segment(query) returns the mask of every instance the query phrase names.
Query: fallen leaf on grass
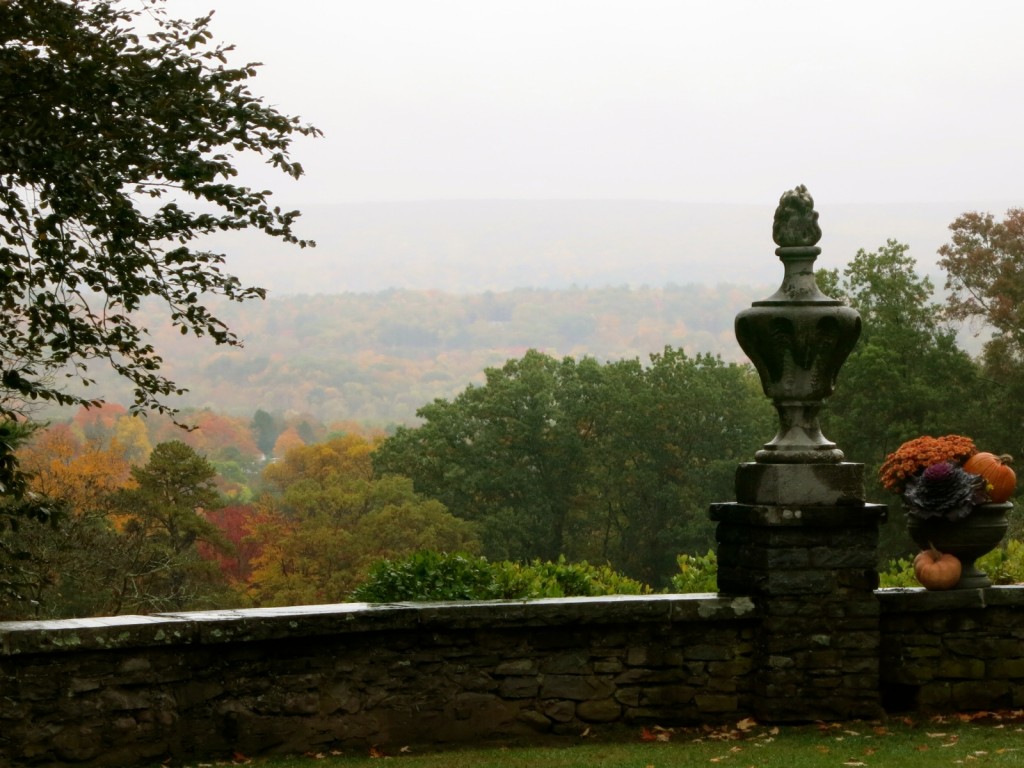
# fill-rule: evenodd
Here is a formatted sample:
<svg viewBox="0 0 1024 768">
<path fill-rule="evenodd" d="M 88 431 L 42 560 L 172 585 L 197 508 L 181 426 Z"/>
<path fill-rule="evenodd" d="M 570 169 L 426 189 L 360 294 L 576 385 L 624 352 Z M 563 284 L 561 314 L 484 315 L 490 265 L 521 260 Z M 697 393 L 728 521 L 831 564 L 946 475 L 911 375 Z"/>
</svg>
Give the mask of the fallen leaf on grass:
<svg viewBox="0 0 1024 768">
<path fill-rule="evenodd" d="M 745 718 L 736 723 L 736 728 L 742 732 L 746 732 L 752 729 L 757 727 L 758 724 L 757 721 L 752 718 Z"/>
<path fill-rule="evenodd" d="M 647 741 L 668 742 L 671 738 L 671 730 L 659 726 L 655 726 L 650 729 L 643 727 L 641 733 L 641 741 Z"/>
<path fill-rule="evenodd" d="M 859 766 L 866 766 L 867 764 L 861 761 L 857 760 L 850 760 L 843 763 L 844 766 L 850 766 L 854 767 Z"/>
</svg>

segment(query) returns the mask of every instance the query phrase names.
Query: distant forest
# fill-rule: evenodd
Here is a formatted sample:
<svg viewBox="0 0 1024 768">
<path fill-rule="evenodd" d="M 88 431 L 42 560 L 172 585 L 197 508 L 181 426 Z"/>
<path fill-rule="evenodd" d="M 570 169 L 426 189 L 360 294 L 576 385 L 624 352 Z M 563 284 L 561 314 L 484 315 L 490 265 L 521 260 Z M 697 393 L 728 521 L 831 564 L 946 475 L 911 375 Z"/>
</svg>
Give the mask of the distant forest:
<svg viewBox="0 0 1024 768">
<path fill-rule="evenodd" d="M 670 285 L 661 288 L 527 289 L 467 294 L 407 290 L 275 297 L 262 302 L 217 305 L 217 313 L 245 342 L 244 349 L 229 349 L 179 335 L 174 328 L 160 323 L 156 311 L 146 324 L 165 360 L 166 373 L 191 391 L 175 404 L 249 417 L 258 409 L 278 413 L 308 413 L 325 422 L 347 420 L 378 426 L 414 423 L 417 409 L 439 397 L 450 398 L 483 379 L 483 370 L 520 356 L 531 347 L 554 356 L 593 357 L 601 361 L 638 358 L 643 362 L 666 346 L 679 347 L 691 355 L 706 351 L 730 361 L 743 359 L 732 332 L 735 313 L 771 293 L 775 287 Z M 105 372 L 95 371 L 99 385 L 93 389 L 113 402 L 131 403 L 130 394 Z"/>
</svg>

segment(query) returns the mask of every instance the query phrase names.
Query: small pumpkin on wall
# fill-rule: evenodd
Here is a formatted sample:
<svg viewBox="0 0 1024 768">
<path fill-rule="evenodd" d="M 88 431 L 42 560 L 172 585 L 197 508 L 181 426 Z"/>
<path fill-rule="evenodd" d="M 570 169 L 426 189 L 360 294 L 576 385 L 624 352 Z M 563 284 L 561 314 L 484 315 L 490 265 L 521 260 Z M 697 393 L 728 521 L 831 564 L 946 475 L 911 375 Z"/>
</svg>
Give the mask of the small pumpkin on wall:
<svg viewBox="0 0 1024 768">
<path fill-rule="evenodd" d="M 966 460 L 962 467 L 964 471 L 982 476 L 986 483 L 986 490 L 990 499 L 994 503 L 1001 503 L 1006 501 L 1013 495 L 1016 484 L 1015 471 L 1009 466 L 1012 462 L 1012 457 L 1006 454 L 997 455 L 987 452 L 978 452 Z"/>
<path fill-rule="evenodd" d="M 927 590 L 944 590 L 953 588 L 960 580 L 962 568 L 960 560 L 952 554 L 940 552 L 933 547 L 918 553 L 913 562 L 915 577 Z"/>
</svg>

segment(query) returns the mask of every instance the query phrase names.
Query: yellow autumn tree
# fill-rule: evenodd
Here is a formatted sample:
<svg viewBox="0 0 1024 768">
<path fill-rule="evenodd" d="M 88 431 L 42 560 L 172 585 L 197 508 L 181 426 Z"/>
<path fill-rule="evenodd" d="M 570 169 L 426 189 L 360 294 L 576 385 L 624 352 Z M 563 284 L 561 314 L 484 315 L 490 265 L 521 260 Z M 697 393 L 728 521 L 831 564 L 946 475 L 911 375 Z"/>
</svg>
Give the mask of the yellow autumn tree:
<svg viewBox="0 0 1024 768">
<path fill-rule="evenodd" d="M 251 539 L 259 544 L 260 552 L 253 560 L 253 572 L 243 590 L 247 600 L 256 605 L 304 604 L 345 601 L 376 559 L 400 557 L 422 549 L 477 552 L 481 546 L 473 524 L 453 517 L 441 503 L 417 496 L 410 480 L 396 476 L 374 477 L 370 458 L 375 444 L 363 437 L 351 434 L 288 451 L 282 460 L 265 468 L 263 476 L 268 492 L 247 526 Z"/>
<path fill-rule="evenodd" d="M 149 436 L 146 421 L 138 414 L 126 414 L 117 419 L 114 429 L 114 440 L 121 450 L 125 458 L 133 464 L 144 464 L 148 459 L 152 451 L 152 446 Z"/>
<path fill-rule="evenodd" d="M 63 507 L 68 513 L 79 516 L 91 514 L 107 514 L 110 510 L 108 495 L 119 489 L 133 486 L 126 448 L 114 437 L 107 448 L 98 440 L 80 439 L 68 425 L 58 424 L 38 433 L 32 441 L 19 452 L 20 463 L 30 475 L 29 489 Z"/>
</svg>

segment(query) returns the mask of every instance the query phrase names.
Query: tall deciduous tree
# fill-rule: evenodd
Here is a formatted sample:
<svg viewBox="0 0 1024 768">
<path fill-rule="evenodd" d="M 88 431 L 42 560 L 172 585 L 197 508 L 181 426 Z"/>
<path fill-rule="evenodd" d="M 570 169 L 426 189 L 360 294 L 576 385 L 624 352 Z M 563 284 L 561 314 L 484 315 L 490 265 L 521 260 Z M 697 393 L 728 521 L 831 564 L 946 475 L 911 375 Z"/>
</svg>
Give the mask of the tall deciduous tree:
<svg viewBox="0 0 1024 768">
<path fill-rule="evenodd" d="M 996 336 L 993 340 L 1003 354 L 1011 353 L 1018 362 L 1024 362 L 1024 207 L 1007 210 L 1005 220 L 999 221 L 990 213 L 968 212 L 957 218 L 949 227 L 952 232 L 951 242 L 939 247 L 940 265 L 946 272 L 947 314 L 955 320 L 979 321 L 990 327 Z"/>
<path fill-rule="evenodd" d="M 473 525 L 452 515 L 437 500 L 425 499 L 415 493 L 410 480 L 400 477 L 374 478 L 370 457 L 373 444 L 358 435 L 344 435 L 319 444 L 293 447 L 280 462 L 269 465 L 263 472 L 270 495 L 263 499 L 260 508 L 246 524 L 250 534 L 245 539 L 258 547 L 246 590 L 247 597 L 256 604 L 267 605 L 344 601 L 377 559 L 403 557 L 423 549 L 442 551 L 477 551 L 479 542 Z"/>
<path fill-rule="evenodd" d="M 27 400 L 40 399 L 64 403 L 89 402 L 89 398 L 64 388 L 63 376 L 89 384 L 93 361 L 106 362 L 134 386 L 136 408 L 167 410 L 166 397 L 182 390 L 160 372 L 162 359 L 133 315 L 144 299 L 153 298 L 166 307 L 170 322 L 184 333 L 210 337 L 218 344 L 238 345 L 238 339 L 205 305 L 213 294 L 240 301 L 265 295 L 222 270 L 224 255 L 204 249 L 203 234 L 253 228 L 290 243 L 308 245 L 292 232 L 297 213 L 272 206 L 269 193 L 235 183 L 237 155 L 255 153 L 289 176 L 298 177 L 304 171 L 289 155 L 293 137 L 318 135 L 317 129 L 264 104 L 248 87 L 257 65 L 228 65 L 229 47 L 213 43 L 209 16 L 189 21 L 168 17 L 161 0 L 146 0 L 131 8 L 116 0 L 7 0 L 0 4 L 0 260 L 0 416 L 20 415 Z M 143 14 L 151 34 L 137 33 Z"/>
<path fill-rule="evenodd" d="M 942 319 L 941 306 L 933 301 L 934 286 L 928 278 L 919 274 L 908 246 L 889 239 L 885 246 L 871 252 L 861 249 L 843 270 L 818 271 L 819 282 L 827 295 L 846 298 L 861 314 L 863 331 L 861 337 L 840 372 L 835 394 L 828 400 L 822 421 L 825 434 L 839 445 L 849 460 L 867 464 L 868 495 L 876 500 L 885 501 L 887 494 L 876 481 L 876 471 L 886 456 L 906 440 L 924 434 L 962 433 L 981 439 L 983 430 L 975 406 L 979 371 L 969 355 L 957 346 L 955 329 Z M 885 545 L 894 549 L 906 540 L 892 532 Z"/>
<path fill-rule="evenodd" d="M 667 582 L 679 551 L 707 549 L 711 528 L 706 516 L 707 503 L 731 498 L 735 466 L 771 436 L 771 409 L 750 369 L 704 355 L 692 359 L 680 350 L 667 349 L 644 366 L 637 359 L 603 365 L 592 359 L 555 359 L 535 351 L 487 372 L 486 385 L 467 389 L 452 401 L 439 400 L 419 410 L 422 426 L 402 429 L 382 444 L 373 457 L 377 471 L 411 476 L 418 492 L 440 500 L 458 517 L 482 522 L 485 554 L 493 558 L 556 560 L 561 553 L 572 559 L 604 560 L 631 576 L 658 585 Z"/>
<path fill-rule="evenodd" d="M 1024 208 L 1009 209 L 1001 222 L 989 213 L 964 213 L 949 226 L 952 232 L 951 242 L 939 248 L 940 264 L 947 273 L 947 315 L 956 320 L 966 321 L 975 331 L 988 330 L 992 334 L 984 344 L 981 360 L 983 382 L 971 395 L 978 414 L 976 436 L 984 439 L 984 446 L 997 452 L 1024 456 Z"/>
</svg>

